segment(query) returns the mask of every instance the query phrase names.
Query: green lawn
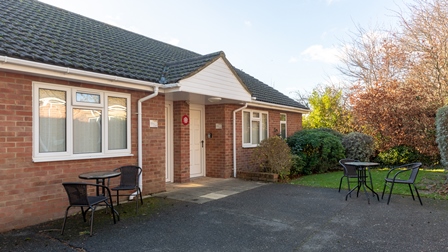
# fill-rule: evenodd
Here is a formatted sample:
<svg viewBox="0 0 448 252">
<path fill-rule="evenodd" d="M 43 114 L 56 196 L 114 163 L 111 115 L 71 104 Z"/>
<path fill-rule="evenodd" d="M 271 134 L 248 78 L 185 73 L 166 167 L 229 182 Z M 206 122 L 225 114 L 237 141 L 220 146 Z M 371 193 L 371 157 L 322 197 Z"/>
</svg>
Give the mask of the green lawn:
<svg viewBox="0 0 448 252">
<path fill-rule="evenodd" d="M 443 169 L 420 169 L 416 182 L 416 185 L 421 197 L 440 199 L 448 199 L 448 173 Z M 343 175 L 343 171 L 335 171 L 322 174 L 316 174 L 304 176 L 293 180 L 290 182 L 293 184 L 316 187 L 334 188 L 337 190 L 339 186 L 340 179 Z M 381 196 L 384 185 L 384 179 L 386 176 L 389 169 L 385 168 L 379 168 L 377 169 L 371 169 L 371 174 L 372 174 L 374 190 Z M 408 185 L 395 184 L 393 194 L 411 195 L 410 193 Z M 341 191 L 347 191 L 347 182 L 345 178 L 343 179 Z M 390 188 L 386 187 L 386 196 Z M 350 188 L 353 188 L 356 183 L 352 183 Z"/>
</svg>

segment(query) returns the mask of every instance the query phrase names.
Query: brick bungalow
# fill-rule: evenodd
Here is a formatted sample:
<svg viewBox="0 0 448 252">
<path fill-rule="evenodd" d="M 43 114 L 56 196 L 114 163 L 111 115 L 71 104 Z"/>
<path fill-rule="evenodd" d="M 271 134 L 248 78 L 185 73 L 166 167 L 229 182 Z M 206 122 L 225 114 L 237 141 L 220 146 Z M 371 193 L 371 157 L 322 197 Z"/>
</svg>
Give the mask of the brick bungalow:
<svg viewBox="0 0 448 252">
<path fill-rule="evenodd" d="M 143 168 L 141 183 L 144 195 L 164 191 L 166 183 L 183 183 L 200 176 L 227 178 L 236 176 L 236 171 L 246 168 L 252 150 L 263 139 L 279 134 L 285 137 L 301 129 L 302 114 L 310 109 L 235 67 L 227 60 L 223 51 L 202 55 L 158 41 L 33 0 L 16 1 L 0 1 L 0 232 L 35 224 L 62 217 L 68 202 L 61 182 L 80 181 L 78 175 L 89 171 L 110 170 L 123 165 L 137 165 Z"/>
</svg>

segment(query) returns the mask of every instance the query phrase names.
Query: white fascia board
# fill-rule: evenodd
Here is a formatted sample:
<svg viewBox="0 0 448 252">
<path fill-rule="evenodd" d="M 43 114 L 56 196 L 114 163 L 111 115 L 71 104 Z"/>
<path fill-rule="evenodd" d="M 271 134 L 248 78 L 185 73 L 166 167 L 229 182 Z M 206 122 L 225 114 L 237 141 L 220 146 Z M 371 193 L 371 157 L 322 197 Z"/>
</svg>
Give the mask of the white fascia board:
<svg viewBox="0 0 448 252">
<path fill-rule="evenodd" d="M 279 110 L 290 112 L 291 112 L 306 114 L 308 113 L 312 110 L 299 108 L 294 107 L 276 104 L 258 101 L 252 101 L 252 102 L 248 104 L 248 106 L 261 108 L 265 108 Z"/>
<path fill-rule="evenodd" d="M 153 91 L 154 87 L 163 87 L 162 84 L 126 78 L 103 74 L 80 70 L 57 66 L 36 62 L 12 58 L 4 56 L 0 56 L 0 70 L 5 70 L 24 73 L 58 79 L 61 79 L 94 84 L 129 89 L 149 91 Z"/>
</svg>

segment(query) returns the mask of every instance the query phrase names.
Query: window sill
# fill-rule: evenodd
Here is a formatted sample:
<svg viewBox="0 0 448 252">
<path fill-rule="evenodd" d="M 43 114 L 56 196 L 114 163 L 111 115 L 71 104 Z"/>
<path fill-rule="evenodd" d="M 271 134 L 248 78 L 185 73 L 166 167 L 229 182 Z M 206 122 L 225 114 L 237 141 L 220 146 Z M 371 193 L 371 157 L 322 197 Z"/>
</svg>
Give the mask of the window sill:
<svg viewBox="0 0 448 252">
<path fill-rule="evenodd" d="M 61 161 L 82 160 L 90 159 L 111 158 L 124 157 L 131 156 L 135 156 L 131 153 L 124 153 L 120 154 L 117 153 L 113 154 L 109 154 L 103 155 L 105 154 L 97 155 L 90 155 L 70 156 L 64 156 L 56 157 L 58 156 L 48 157 L 33 157 L 33 162 L 37 163 L 38 162 L 46 162 Z"/>
<path fill-rule="evenodd" d="M 255 148 L 260 146 L 258 145 L 244 145 L 241 147 L 246 148 Z"/>
</svg>

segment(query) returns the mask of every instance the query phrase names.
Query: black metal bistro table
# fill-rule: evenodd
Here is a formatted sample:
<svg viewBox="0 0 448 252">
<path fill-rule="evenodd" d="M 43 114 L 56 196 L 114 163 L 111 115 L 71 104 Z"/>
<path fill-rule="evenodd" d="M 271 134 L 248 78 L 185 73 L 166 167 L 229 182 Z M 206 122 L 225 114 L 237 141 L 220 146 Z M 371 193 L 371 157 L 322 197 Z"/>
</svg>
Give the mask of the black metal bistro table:
<svg viewBox="0 0 448 252">
<path fill-rule="evenodd" d="M 104 186 L 105 186 L 105 180 L 111 178 L 116 177 L 121 175 L 121 172 L 119 171 L 92 171 L 94 172 L 89 172 L 81 174 L 78 177 L 82 179 L 94 179 L 96 180 L 96 184 L 101 184 Z M 97 195 L 99 195 L 99 192 L 97 187 Z M 103 189 L 103 196 L 104 194 L 104 188 Z"/>
<path fill-rule="evenodd" d="M 345 164 L 356 166 L 358 177 L 358 184 L 352 190 L 348 192 L 346 196 L 346 201 L 348 197 L 352 192 L 357 189 L 357 195 L 359 195 L 359 191 L 362 185 L 368 201 L 368 204 L 370 204 L 370 198 L 366 189 L 366 187 L 374 194 L 372 195 L 376 195 L 379 202 L 379 195 L 375 192 L 373 188 L 369 187 L 367 183 L 367 169 L 370 167 L 378 166 L 379 164 L 380 163 L 368 162 L 348 162 Z"/>
<path fill-rule="evenodd" d="M 116 177 L 121 175 L 121 171 L 92 171 L 94 172 L 89 172 L 81 174 L 78 177 L 82 179 L 94 179 L 96 180 L 96 184 L 100 184 L 101 183 L 104 187 L 105 185 L 105 180 L 111 178 Z M 120 220 L 119 214 L 116 210 L 115 208 L 111 208 L 115 213 L 118 217 L 118 220 Z M 102 190 L 102 194 L 105 195 L 105 190 L 103 186 Z M 96 192 L 97 196 L 99 195 L 99 191 L 97 186 Z M 110 203 L 113 204 L 111 197 L 110 199 Z M 111 196 L 110 194 L 109 197 Z"/>
</svg>

